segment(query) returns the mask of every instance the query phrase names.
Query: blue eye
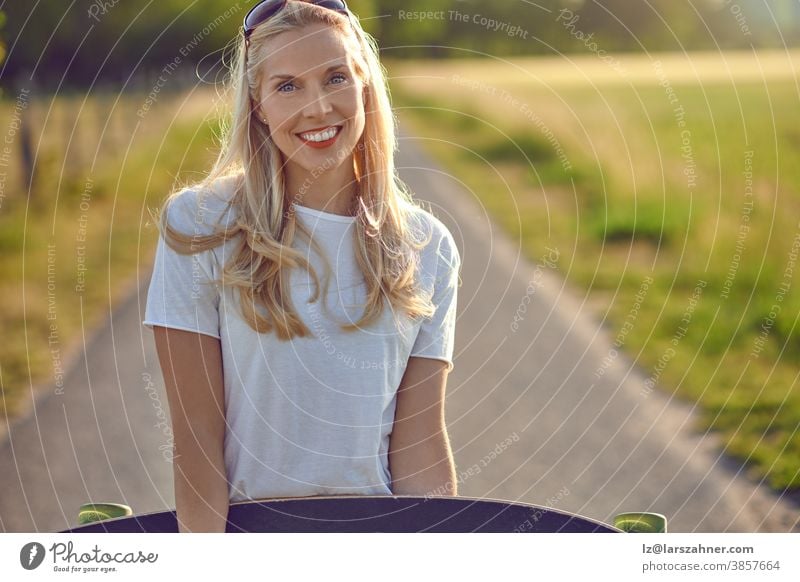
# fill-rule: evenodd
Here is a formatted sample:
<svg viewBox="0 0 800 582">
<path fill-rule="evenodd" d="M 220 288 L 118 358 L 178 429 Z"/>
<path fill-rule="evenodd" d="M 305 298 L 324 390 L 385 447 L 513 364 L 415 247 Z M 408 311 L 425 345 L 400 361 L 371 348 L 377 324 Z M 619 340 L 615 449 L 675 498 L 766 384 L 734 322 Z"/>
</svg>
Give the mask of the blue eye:
<svg viewBox="0 0 800 582">
<path fill-rule="evenodd" d="M 342 81 L 347 81 L 347 76 L 342 73 L 334 73 L 331 78 L 332 79 L 336 77 L 340 77 L 344 80 Z M 278 92 L 285 92 L 287 91 L 282 91 L 282 89 L 291 85 L 293 84 L 290 82 L 288 82 L 276 88 Z M 334 83 L 337 84 L 341 84 L 339 83 Z"/>
</svg>

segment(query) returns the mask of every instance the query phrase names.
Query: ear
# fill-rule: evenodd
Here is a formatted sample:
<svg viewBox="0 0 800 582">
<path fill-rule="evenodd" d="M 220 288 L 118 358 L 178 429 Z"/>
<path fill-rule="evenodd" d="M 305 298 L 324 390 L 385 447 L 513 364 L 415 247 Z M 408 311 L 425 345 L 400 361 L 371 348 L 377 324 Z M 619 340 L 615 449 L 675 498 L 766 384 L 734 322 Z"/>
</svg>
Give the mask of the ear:
<svg viewBox="0 0 800 582">
<path fill-rule="evenodd" d="M 260 106 L 257 106 L 255 112 L 257 117 L 260 121 L 266 125 L 268 125 L 268 119 L 263 110 Z"/>
<path fill-rule="evenodd" d="M 262 123 L 267 124 L 267 117 L 262 109 L 260 101 L 251 95 L 250 100 L 251 105 L 253 113 L 257 119 L 259 119 Z"/>
</svg>

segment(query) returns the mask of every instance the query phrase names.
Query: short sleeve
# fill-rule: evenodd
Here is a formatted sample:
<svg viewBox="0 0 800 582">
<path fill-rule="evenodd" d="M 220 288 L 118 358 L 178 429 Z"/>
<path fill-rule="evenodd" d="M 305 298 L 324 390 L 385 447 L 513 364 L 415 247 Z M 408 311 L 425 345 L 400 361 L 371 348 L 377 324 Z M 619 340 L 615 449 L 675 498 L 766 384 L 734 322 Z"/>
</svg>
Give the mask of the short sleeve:
<svg viewBox="0 0 800 582">
<path fill-rule="evenodd" d="M 423 319 L 414 344 L 409 356 L 438 359 L 448 362 L 448 372 L 454 368 L 453 360 L 457 302 L 457 292 L 461 262 L 461 258 L 452 236 L 442 223 L 438 223 L 444 232 L 434 257 L 435 263 L 434 269 L 432 302 L 436 310 L 431 317 Z"/>
<path fill-rule="evenodd" d="M 160 326 L 201 333 L 220 339 L 219 296 L 218 287 L 214 282 L 213 253 L 211 249 L 188 255 L 179 254 L 167 244 L 160 234 L 149 288 L 143 324 L 147 327 Z M 191 203 L 196 199 L 189 194 L 175 197 L 167 206 L 167 219 L 172 227 L 191 236 L 202 221 L 193 220 L 194 211 Z M 208 234 L 205 228 L 200 234 Z"/>
</svg>

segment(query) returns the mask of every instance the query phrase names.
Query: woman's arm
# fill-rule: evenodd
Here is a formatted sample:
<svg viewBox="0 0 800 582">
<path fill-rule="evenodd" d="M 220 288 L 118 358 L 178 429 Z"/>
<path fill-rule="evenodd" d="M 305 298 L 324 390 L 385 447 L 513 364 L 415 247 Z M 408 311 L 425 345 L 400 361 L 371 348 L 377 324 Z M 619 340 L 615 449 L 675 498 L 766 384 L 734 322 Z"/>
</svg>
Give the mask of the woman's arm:
<svg viewBox="0 0 800 582">
<path fill-rule="evenodd" d="M 398 391 L 394 424 L 390 439 L 389 460 L 393 494 L 402 495 L 439 496 L 457 496 L 454 462 L 445 426 L 444 406 L 447 375 L 447 363 L 441 360 L 419 357 L 410 357 Z"/>
<path fill-rule="evenodd" d="M 208 335 L 158 326 L 153 326 L 155 342 L 166 387 L 174 437 L 173 465 L 176 504 L 179 532 L 224 532 L 229 508 L 229 496 L 223 450 L 225 432 L 224 385 L 220 340 Z"/>
</svg>

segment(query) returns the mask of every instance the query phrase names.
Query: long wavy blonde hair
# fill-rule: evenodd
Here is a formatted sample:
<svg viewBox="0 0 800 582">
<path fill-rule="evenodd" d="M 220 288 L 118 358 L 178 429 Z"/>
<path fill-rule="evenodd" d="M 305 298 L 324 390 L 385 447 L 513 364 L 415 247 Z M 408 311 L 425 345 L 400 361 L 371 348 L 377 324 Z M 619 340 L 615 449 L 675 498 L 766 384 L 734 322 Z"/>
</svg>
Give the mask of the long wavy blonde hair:
<svg viewBox="0 0 800 582">
<path fill-rule="evenodd" d="M 296 234 L 304 237 L 319 251 L 320 247 L 301 222 L 297 221 L 285 185 L 281 153 L 258 116 L 259 90 L 263 67 L 265 41 L 283 32 L 313 24 L 326 24 L 340 31 L 349 42 L 359 75 L 365 86 L 365 125 L 363 134 L 355 149 L 354 167 L 359 193 L 356 200 L 355 240 L 356 258 L 367 287 L 365 310 L 359 321 L 340 325 L 344 331 L 354 331 L 368 325 L 382 314 L 385 296 L 393 309 L 402 311 L 412 318 L 432 316 L 434 309 L 429 296 L 418 289 L 415 273 L 419 258 L 417 252 L 431 240 L 413 226 L 412 215 L 419 207 L 395 172 L 394 153 L 397 148 L 395 124 L 384 71 L 375 39 L 363 30 L 355 14 L 349 19 L 344 15 L 306 2 L 290 0 L 282 10 L 251 32 L 248 47 L 240 34 L 227 88 L 234 98 L 228 124 L 222 121 L 220 154 L 206 177 L 189 187 L 209 190 L 219 178 L 234 178 L 234 191 L 229 203 L 237 219 L 226 227 L 215 225 L 213 235 L 184 234 L 168 225 L 165 209 L 186 187 L 173 191 L 154 217 L 159 230 L 168 245 L 181 254 L 193 254 L 214 248 L 237 236 L 241 239 L 223 269 L 221 285 L 238 289 L 244 319 L 258 334 L 274 331 L 281 340 L 312 335 L 291 304 L 288 269 L 307 268 L 316 288 L 309 302 L 327 293 L 328 275 L 321 292 L 317 274 L 302 252 L 291 247 Z M 255 306 L 262 306 L 267 316 L 260 315 Z"/>
</svg>

